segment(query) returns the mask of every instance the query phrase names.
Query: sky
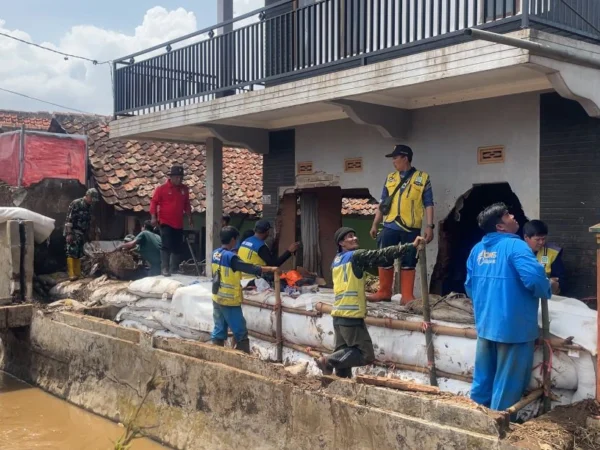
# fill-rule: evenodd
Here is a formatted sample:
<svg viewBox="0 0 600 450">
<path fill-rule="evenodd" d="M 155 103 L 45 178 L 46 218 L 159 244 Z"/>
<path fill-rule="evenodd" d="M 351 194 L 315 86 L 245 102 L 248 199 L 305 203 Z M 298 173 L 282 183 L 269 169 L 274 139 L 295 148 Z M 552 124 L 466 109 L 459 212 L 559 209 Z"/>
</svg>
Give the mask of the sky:
<svg viewBox="0 0 600 450">
<path fill-rule="evenodd" d="M 11 3 L 10 8 L 0 8 L 0 32 L 67 53 L 101 61 L 115 59 L 212 25 L 217 23 L 216 0 L 104 0 L 100 2 L 22 0 Z M 86 112 L 100 114 L 112 114 L 112 92 L 110 70 L 111 64 L 98 65 L 71 58 L 67 60 L 62 56 L 21 43 L 0 35 L 0 89 L 6 89 Z M 8 109 L 28 111 L 56 111 L 64 109 L 0 91 L 0 109 Z M 263 0 L 234 0 L 234 14 L 239 15 L 262 6 Z"/>
</svg>

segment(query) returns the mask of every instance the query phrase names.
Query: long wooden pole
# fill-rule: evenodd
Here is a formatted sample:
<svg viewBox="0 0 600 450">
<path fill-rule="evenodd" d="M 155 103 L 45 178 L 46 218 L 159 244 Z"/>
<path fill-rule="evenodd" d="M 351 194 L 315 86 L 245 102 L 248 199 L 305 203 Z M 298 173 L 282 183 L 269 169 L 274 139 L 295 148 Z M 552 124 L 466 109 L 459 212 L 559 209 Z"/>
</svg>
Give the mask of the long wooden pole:
<svg viewBox="0 0 600 450">
<path fill-rule="evenodd" d="M 544 389 L 540 388 L 531 392 L 529 395 L 523 398 L 518 402 L 506 410 L 509 414 L 513 414 L 522 409 L 540 397 L 544 394 Z"/>
<path fill-rule="evenodd" d="M 280 271 L 276 270 L 274 273 L 275 301 L 276 325 L 277 353 L 277 362 L 283 362 L 283 347 L 282 324 L 282 310 L 281 287 L 281 282 Z"/>
<path fill-rule="evenodd" d="M 550 335 L 549 326 L 550 325 L 549 314 L 548 300 L 544 298 L 541 299 L 542 321 L 543 369 L 543 388 L 544 392 L 543 405 L 543 414 L 551 411 L 551 399 L 550 395 L 551 389 L 551 369 L 550 364 L 551 352 L 551 348 L 549 340 Z"/>
<path fill-rule="evenodd" d="M 431 309 L 429 299 L 429 292 L 427 272 L 426 253 L 426 249 L 424 248 L 419 251 L 419 263 L 421 283 L 421 290 L 423 309 L 423 324 L 425 335 L 427 356 L 430 381 L 431 386 L 438 386 L 435 363 L 435 358 L 433 340 L 433 334 L 431 320 Z"/>
</svg>

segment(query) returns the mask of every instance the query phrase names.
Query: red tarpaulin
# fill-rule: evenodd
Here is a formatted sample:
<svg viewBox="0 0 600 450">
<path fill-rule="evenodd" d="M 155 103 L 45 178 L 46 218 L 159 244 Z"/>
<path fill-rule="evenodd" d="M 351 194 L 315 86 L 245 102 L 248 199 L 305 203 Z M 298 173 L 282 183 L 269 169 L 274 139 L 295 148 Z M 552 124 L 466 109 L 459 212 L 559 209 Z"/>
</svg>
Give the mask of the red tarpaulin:
<svg viewBox="0 0 600 450">
<path fill-rule="evenodd" d="M 24 164 L 22 187 L 37 183 L 45 178 L 76 179 L 85 185 L 86 181 L 86 142 L 84 138 L 65 135 L 35 134 L 26 133 L 25 141 Z"/>
<path fill-rule="evenodd" d="M 20 132 L 12 132 L 8 133 L 0 134 L 0 180 L 12 186 L 17 186 L 19 177 L 19 163 L 20 141 Z"/>
</svg>

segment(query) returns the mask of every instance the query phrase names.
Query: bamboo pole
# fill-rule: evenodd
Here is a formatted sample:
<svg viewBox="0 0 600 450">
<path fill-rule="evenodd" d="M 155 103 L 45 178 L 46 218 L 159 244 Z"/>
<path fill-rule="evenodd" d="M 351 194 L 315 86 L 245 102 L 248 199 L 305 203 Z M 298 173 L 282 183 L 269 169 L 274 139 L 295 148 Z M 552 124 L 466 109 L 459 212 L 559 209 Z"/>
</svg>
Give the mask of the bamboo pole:
<svg viewBox="0 0 600 450">
<path fill-rule="evenodd" d="M 429 293 L 426 258 L 426 249 L 424 248 L 419 251 L 419 263 L 421 283 L 421 289 L 423 308 L 423 322 L 425 335 L 428 365 L 430 382 L 431 386 L 438 386 L 435 363 L 435 359 L 431 319 L 431 309 L 429 301 Z"/>
<path fill-rule="evenodd" d="M 440 394 L 440 390 L 439 387 L 422 385 L 402 380 L 380 377 L 361 375 L 356 376 L 356 383 L 362 384 L 385 387 L 406 391 L 418 392 L 432 394 Z"/>
<path fill-rule="evenodd" d="M 316 311 L 307 311 L 303 309 L 296 308 L 292 308 L 283 306 L 281 311 L 288 313 L 302 315 L 312 317 L 319 317 L 323 315 L 320 312 Z M 252 300 L 243 299 L 243 304 L 263 309 L 275 310 L 277 306 Z"/>
<path fill-rule="evenodd" d="M 401 320 L 400 319 L 382 318 L 371 317 L 367 316 L 364 322 L 369 325 L 391 329 L 419 332 L 423 331 L 421 322 Z M 463 328 L 440 325 L 432 322 L 431 327 L 433 334 L 456 337 L 462 337 L 477 340 L 477 331 L 472 328 Z M 588 351 L 581 346 L 573 344 L 566 344 L 567 340 L 560 338 L 550 338 L 549 341 L 553 349 L 566 351 L 570 350 L 581 351 Z M 315 307 L 316 310 L 324 314 L 331 314 L 332 306 L 326 303 L 318 302 Z M 538 344 L 544 343 L 539 339 L 535 342 Z"/>
<path fill-rule="evenodd" d="M 541 299 L 542 319 L 542 335 L 543 343 L 542 341 L 543 351 L 543 390 L 544 394 L 543 403 L 543 413 L 548 413 L 551 409 L 551 400 L 550 396 L 551 388 L 551 369 L 550 365 L 551 351 L 549 340 L 550 335 L 549 328 L 550 321 L 549 316 L 548 300 L 544 298 Z"/>
<path fill-rule="evenodd" d="M 544 388 L 540 388 L 531 392 L 530 394 L 523 398 L 518 402 L 506 410 L 511 415 L 522 409 L 536 400 L 542 396 L 544 392 Z"/>
<path fill-rule="evenodd" d="M 276 328 L 277 350 L 277 362 L 283 362 L 283 347 L 282 324 L 282 311 L 281 288 L 281 282 L 280 271 L 276 270 L 274 273 L 275 301 L 276 301 L 275 307 L 276 317 Z"/>
</svg>

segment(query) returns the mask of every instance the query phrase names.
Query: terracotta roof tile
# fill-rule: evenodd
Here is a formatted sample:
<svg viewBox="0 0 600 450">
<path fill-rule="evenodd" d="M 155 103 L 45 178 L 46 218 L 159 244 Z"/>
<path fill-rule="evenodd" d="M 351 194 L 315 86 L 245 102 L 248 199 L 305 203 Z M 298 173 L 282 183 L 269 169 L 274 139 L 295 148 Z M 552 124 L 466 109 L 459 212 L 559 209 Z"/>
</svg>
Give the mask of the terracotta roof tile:
<svg viewBox="0 0 600 450">
<path fill-rule="evenodd" d="M 98 188 L 106 202 L 120 209 L 138 212 L 148 211 L 151 197 L 156 186 L 164 182 L 171 165 L 175 163 L 184 165 L 186 172 L 184 183 L 190 187 L 191 203 L 195 212 L 205 212 L 205 148 L 201 145 L 115 140 L 109 140 L 109 117 L 82 114 L 48 113 L 31 113 L 0 110 L 0 132 L 20 128 L 22 123 L 29 129 L 34 129 L 72 134 L 87 134 L 90 165 Z M 224 214 L 240 213 L 255 216 L 262 212 L 262 156 L 243 149 L 225 147 L 223 151 L 223 204 Z M 343 214 L 373 215 L 376 207 L 375 200 L 343 198 Z"/>
</svg>

